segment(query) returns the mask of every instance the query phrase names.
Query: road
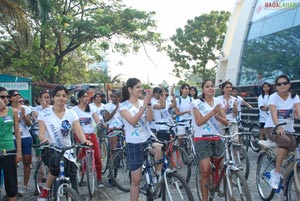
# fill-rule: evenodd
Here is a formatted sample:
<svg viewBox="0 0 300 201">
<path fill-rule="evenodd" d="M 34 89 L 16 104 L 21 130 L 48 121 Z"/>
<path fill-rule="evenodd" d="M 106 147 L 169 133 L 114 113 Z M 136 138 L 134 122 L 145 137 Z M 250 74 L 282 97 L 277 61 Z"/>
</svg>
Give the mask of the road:
<svg viewBox="0 0 300 201">
<path fill-rule="evenodd" d="M 80 192 L 82 200 L 86 200 L 86 201 L 90 200 L 92 201 L 96 200 L 107 201 L 126 201 L 130 200 L 130 198 L 129 193 L 125 193 L 119 190 L 115 187 L 110 187 L 106 186 L 103 188 L 97 189 L 96 195 L 95 195 L 93 199 L 88 197 L 87 187 L 82 186 L 84 187 L 80 187 Z M 249 152 L 250 166 L 250 174 L 248 179 L 248 183 L 251 194 L 252 201 L 253 200 L 261 200 L 257 192 L 257 190 L 255 178 L 256 166 L 256 162 L 258 155 L 258 153 L 256 153 L 249 149 L 248 154 Z M 34 190 L 33 183 L 34 185 L 33 179 L 30 180 L 31 188 L 31 189 L 23 194 L 21 198 L 20 195 L 17 200 L 20 201 L 36 200 L 37 198 L 38 197 L 33 195 Z M 198 200 L 196 193 L 196 188 L 195 177 L 196 176 L 192 175 L 189 185 L 193 193 L 195 200 Z M 23 180 L 23 176 L 22 165 L 18 168 L 18 178 L 20 185 Z M 280 201 L 280 197 L 277 193 L 274 198 L 271 200 Z M 107 173 L 102 177 L 104 177 L 105 184 L 107 180 Z M 5 193 L 2 188 L 1 193 L 2 197 Z M 216 201 L 221 200 L 225 200 L 224 198 L 222 199 L 215 199 Z M 31 176 L 33 175 L 32 173 Z"/>
</svg>

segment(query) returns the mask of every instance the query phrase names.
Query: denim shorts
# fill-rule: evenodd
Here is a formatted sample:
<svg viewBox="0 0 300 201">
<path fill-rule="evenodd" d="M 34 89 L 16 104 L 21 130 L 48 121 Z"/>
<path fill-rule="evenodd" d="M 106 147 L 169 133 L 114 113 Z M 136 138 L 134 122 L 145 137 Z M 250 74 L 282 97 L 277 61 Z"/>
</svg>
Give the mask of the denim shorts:
<svg viewBox="0 0 300 201">
<path fill-rule="evenodd" d="M 212 156 L 217 157 L 222 157 L 224 154 L 224 145 L 222 141 L 223 140 L 200 140 L 196 142 L 194 142 L 197 160 L 199 161 L 208 158 Z"/>
<path fill-rule="evenodd" d="M 126 143 L 126 147 L 127 159 L 130 170 L 130 171 L 134 171 L 138 169 L 143 165 L 144 159 L 144 150 L 147 148 L 148 144 L 147 142 L 143 143 L 139 143 L 137 144 L 130 143 Z"/>
<path fill-rule="evenodd" d="M 28 137 L 24 138 L 21 138 L 21 145 L 22 155 L 32 155 L 32 144 L 33 142 L 32 137 Z M 15 143 L 15 147 L 16 145 L 16 141 L 14 141 Z"/>
</svg>

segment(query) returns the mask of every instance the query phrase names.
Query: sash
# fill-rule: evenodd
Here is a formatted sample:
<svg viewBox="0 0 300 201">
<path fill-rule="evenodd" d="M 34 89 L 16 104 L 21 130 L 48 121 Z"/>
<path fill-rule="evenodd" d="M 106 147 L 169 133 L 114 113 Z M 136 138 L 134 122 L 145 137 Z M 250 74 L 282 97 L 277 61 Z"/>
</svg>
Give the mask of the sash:
<svg viewBox="0 0 300 201">
<path fill-rule="evenodd" d="M 215 116 L 211 117 L 203 127 L 203 129 L 208 128 L 210 129 L 210 134 L 219 134 L 221 133 L 219 127 L 217 119 L 216 119 Z M 203 116 L 204 116 L 210 112 L 210 111 L 205 108 L 207 108 L 205 104 L 206 103 L 203 103 L 200 99 L 199 102 L 197 105 L 197 107 L 202 115 Z"/>
<path fill-rule="evenodd" d="M 45 124 L 47 129 L 47 131 L 50 137 L 52 142 L 57 144 L 58 147 L 62 148 L 64 145 L 64 141 L 62 131 L 62 129 L 58 129 L 56 128 L 61 128 L 62 126 L 58 120 L 56 119 L 55 114 L 52 110 L 52 108 L 48 110 L 44 110 L 44 116 L 43 114 Z M 71 150 L 67 150 L 64 154 L 64 157 L 69 160 L 75 163 L 76 163 L 76 159 L 73 153 L 73 152 L 72 148 Z M 67 113 L 67 110 L 66 111 Z"/>
</svg>

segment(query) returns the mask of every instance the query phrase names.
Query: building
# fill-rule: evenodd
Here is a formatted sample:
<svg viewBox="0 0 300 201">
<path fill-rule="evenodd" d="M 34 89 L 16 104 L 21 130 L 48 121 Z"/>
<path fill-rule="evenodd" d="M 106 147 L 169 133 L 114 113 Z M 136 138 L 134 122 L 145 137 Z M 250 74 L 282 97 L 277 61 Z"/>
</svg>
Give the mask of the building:
<svg viewBox="0 0 300 201">
<path fill-rule="evenodd" d="M 233 11 L 224 42 L 222 52 L 222 56 L 220 59 L 217 70 L 216 80 L 230 80 L 235 86 L 242 87 L 252 86 L 256 79 L 258 73 L 262 73 L 266 81 L 273 83 L 275 78 L 281 74 L 287 74 L 294 83 L 300 80 L 300 0 L 237 0 Z"/>
</svg>

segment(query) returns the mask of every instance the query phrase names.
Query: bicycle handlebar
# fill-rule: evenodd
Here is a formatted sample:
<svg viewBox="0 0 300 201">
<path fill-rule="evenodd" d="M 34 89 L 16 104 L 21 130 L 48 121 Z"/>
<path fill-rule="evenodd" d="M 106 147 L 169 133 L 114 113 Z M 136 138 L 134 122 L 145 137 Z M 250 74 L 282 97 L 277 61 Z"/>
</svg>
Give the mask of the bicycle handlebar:
<svg viewBox="0 0 300 201">
<path fill-rule="evenodd" d="M 45 142 L 44 143 L 32 145 L 33 148 L 43 149 L 46 148 L 50 148 L 62 153 L 63 154 L 68 150 L 72 149 L 73 148 L 79 148 L 77 147 L 84 148 L 90 148 L 93 146 L 90 146 L 85 143 L 80 143 L 74 144 L 70 146 L 67 146 L 59 147 L 57 144 Z"/>
<path fill-rule="evenodd" d="M 281 123 L 280 123 L 275 126 L 273 130 L 272 134 L 277 134 L 276 131 L 279 126 L 282 126 L 288 124 L 285 122 Z"/>
</svg>

